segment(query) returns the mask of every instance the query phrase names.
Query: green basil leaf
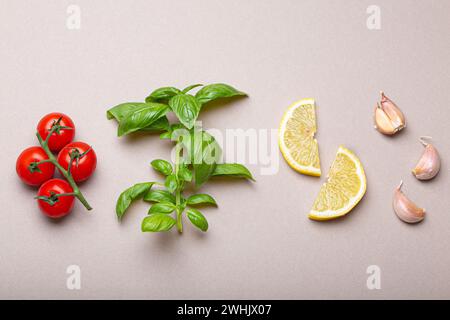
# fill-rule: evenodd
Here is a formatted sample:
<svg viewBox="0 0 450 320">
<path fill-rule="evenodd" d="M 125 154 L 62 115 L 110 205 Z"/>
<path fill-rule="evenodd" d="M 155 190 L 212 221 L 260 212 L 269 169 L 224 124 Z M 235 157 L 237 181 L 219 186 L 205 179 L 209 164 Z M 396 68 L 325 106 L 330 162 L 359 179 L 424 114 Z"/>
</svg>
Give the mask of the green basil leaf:
<svg viewBox="0 0 450 320">
<path fill-rule="evenodd" d="M 186 164 L 180 164 L 178 174 L 179 178 L 183 180 L 184 181 L 188 182 L 192 181 L 192 173 L 189 169 Z"/>
<path fill-rule="evenodd" d="M 195 175 L 195 184 L 198 189 L 201 185 L 202 185 L 207 181 L 208 181 L 215 169 L 215 165 L 217 165 L 213 163 L 211 164 L 202 163 L 204 164 L 200 164 L 194 165 Z"/>
<path fill-rule="evenodd" d="M 116 106 L 112 108 L 107 111 L 107 118 L 108 120 L 115 119 L 119 122 L 125 118 L 125 116 L 133 110 L 143 105 L 145 105 L 145 103 L 139 102 L 126 102 L 128 103 L 123 103 Z"/>
<path fill-rule="evenodd" d="M 210 178 L 216 167 L 216 163 L 220 160 L 222 151 L 219 145 L 211 135 L 204 131 L 196 131 L 192 134 L 193 138 L 192 145 L 194 150 L 191 150 L 195 184 L 198 188 Z"/>
<path fill-rule="evenodd" d="M 173 193 L 177 190 L 178 186 L 178 181 L 177 176 L 173 173 L 166 177 L 164 185 L 169 193 Z"/>
<path fill-rule="evenodd" d="M 160 135 L 161 140 L 162 139 L 170 139 L 174 141 L 177 141 L 178 137 L 188 135 L 190 135 L 190 133 L 183 124 L 179 123 L 174 123 L 176 124 L 169 125 L 169 127 L 166 132 Z M 180 132 L 177 131 L 180 130 Z"/>
<path fill-rule="evenodd" d="M 120 121 L 118 131 L 118 136 L 122 136 L 139 130 L 149 126 L 160 118 L 164 116 L 169 109 L 167 105 L 156 103 L 146 103 L 139 106 L 131 111 Z"/>
<path fill-rule="evenodd" d="M 177 221 L 170 216 L 166 214 L 153 214 L 144 218 L 142 222 L 141 228 L 142 232 L 162 232 L 170 230 L 175 224 L 176 222 Z"/>
<path fill-rule="evenodd" d="M 116 204 L 116 213 L 119 219 L 121 219 L 130 205 L 132 201 L 142 197 L 149 191 L 154 183 L 152 181 L 147 183 L 138 183 L 122 192 L 119 197 Z"/>
<path fill-rule="evenodd" d="M 172 97 L 169 101 L 169 105 L 172 110 L 178 118 L 183 125 L 190 129 L 193 127 L 198 116 L 200 109 L 200 105 L 198 101 L 192 95 L 184 94 L 179 94 Z"/>
<path fill-rule="evenodd" d="M 148 126 L 141 129 L 138 131 L 142 131 L 155 132 L 168 130 L 170 126 L 168 118 L 165 116 L 163 116 Z"/>
<path fill-rule="evenodd" d="M 168 202 L 175 203 L 175 199 L 174 195 L 169 192 L 165 190 L 151 190 L 144 196 L 143 200 L 149 202 Z"/>
<path fill-rule="evenodd" d="M 116 119 L 120 123 L 129 113 L 138 108 L 146 105 L 145 103 L 135 102 L 127 103 L 120 104 L 112 108 L 107 111 L 107 119 Z M 144 128 L 140 129 L 140 131 L 161 131 L 168 130 L 170 127 L 169 121 L 165 115 L 148 126 Z"/>
<path fill-rule="evenodd" d="M 160 159 L 156 159 L 151 162 L 151 166 L 157 171 L 167 176 L 171 174 L 173 170 L 172 166 L 168 161 Z"/>
<path fill-rule="evenodd" d="M 172 132 L 171 131 L 167 131 L 162 133 L 161 133 L 159 137 L 161 138 L 159 139 L 170 139 L 172 135 Z"/>
<path fill-rule="evenodd" d="M 180 90 L 176 88 L 172 87 L 163 87 L 153 91 L 145 100 L 147 102 L 156 102 L 167 101 L 172 97 L 180 93 Z"/>
<path fill-rule="evenodd" d="M 178 183 L 177 178 L 175 174 L 172 174 L 168 176 L 165 181 L 165 185 L 168 191 L 172 193 L 178 188 Z"/>
<path fill-rule="evenodd" d="M 244 165 L 235 163 L 233 164 L 217 164 L 213 173 L 211 174 L 214 176 L 228 176 L 238 178 L 244 178 L 255 181 L 251 173 Z"/>
<path fill-rule="evenodd" d="M 243 92 L 239 91 L 232 87 L 226 84 L 219 83 L 217 84 L 213 84 L 205 86 L 196 93 L 195 97 L 202 105 L 206 103 L 216 99 L 237 96 L 247 96 L 247 94 Z"/>
<path fill-rule="evenodd" d="M 162 203 L 157 203 L 151 206 L 148 212 L 149 214 L 153 214 L 160 213 L 167 214 L 172 213 L 175 209 L 176 208 L 174 204 L 169 202 L 160 202 Z"/>
<path fill-rule="evenodd" d="M 208 228 L 208 223 L 206 219 L 203 214 L 199 211 L 193 208 L 189 208 L 187 211 L 187 216 L 193 225 L 200 229 L 201 231 L 206 232 Z"/>
<path fill-rule="evenodd" d="M 182 93 L 186 93 L 195 88 L 201 86 L 203 86 L 203 84 L 193 84 L 195 85 L 191 85 L 182 90 Z"/>
<path fill-rule="evenodd" d="M 185 129 L 184 125 L 183 125 L 180 123 L 175 123 L 171 125 L 170 128 L 170 129 L 172 132 L 179 129 L 183 129 L 187 131 L 187 129 Z"/>
<path fill-rule="evenodd" d="M 207 204 L 211 204 L 215 206 L 217 206 L 217 204 L 214 198 L 211 196 L 207 194 L 194 194 L 196 195 L 191 195 L 187 200 L 187 204 L 190 205 Z"/>
</svg>

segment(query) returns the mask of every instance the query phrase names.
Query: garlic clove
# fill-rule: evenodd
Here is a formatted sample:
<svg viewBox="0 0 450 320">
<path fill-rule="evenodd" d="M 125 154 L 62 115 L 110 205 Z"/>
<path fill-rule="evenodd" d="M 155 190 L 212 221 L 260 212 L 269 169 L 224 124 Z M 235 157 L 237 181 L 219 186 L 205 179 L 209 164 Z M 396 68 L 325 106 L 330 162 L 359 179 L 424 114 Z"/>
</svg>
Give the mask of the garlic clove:
<svg viewBox="0 0 450 320">
<path fill-rule="evenodd" d="M 403 129 L 406 125 L 406 123 L 404 115 L 402 112 L 395 103 L 386 96 L 383 91 L 380 92 L 381 96 L 381 100 L 380 103 L 382 108 L 387 114 L 393 123 L 394 127 L 398 128 L 398 130 L 399 130 Z"/>
<path fill-rule="evenodd" d="M 400 182 L 400 185 L 395 189 L 393 199 L 393 208 L 397 216 L 403 221 L 407 223 L 417 223 L 421 221 L 425 218 L 425 209 L 419 208 L 408 198 L 405 195 L 401 190 L 403 182 Z"/>
<path fill-rule="evenodd" d="M 381 91 L 381 99 L 376 108 L 375 109 L 374 122 L 375 120 L 375 128 L 380 132 L 387 135 L 392 135 L 396 133 L 406 127 L 406 123 L 405 118 L 402 112 L 395 103 L 391 100 Z"/>
<path fill-rule="evenodd" d="M 375 128 L 380 132 L 386 135 L 393 135 L 396 131 L 392 123 L 387 115 L 379 105 L 375 107 L 374 116 L 375 124 Z"/>
<path fill-rule="evenodd" d="M 422 155 L 412 172 L 417 179 L 422 180 L 429 180 L 435 177 L 438 173 L 440 169 L 441 163 L 440 157 L 438 152 L 436 148 L 431 144 L 424 141 L 424 138 L 430 138 L 428 137 L 422 137 L 418 140 L 423 144 L 425 148 Z"/>
</svg>

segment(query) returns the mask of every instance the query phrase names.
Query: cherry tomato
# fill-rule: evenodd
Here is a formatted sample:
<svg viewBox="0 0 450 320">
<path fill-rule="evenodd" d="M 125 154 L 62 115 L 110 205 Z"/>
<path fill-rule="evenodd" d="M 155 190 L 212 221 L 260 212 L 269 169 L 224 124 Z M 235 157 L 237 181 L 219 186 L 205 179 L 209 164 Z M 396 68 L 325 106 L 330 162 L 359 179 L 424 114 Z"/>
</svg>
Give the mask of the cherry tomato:
<svg viewBox="0 0 450 320">
<path fill-rule="evenodd" d="M 52 135 L 49 139 L 48 145 L 51 151 L 57 152 L 63 148 L 66 145 L 72 141 L 75 135 L 75 127 L 73 121 L 66 115 L 62 113 L 50 113 L 43 117 L 39 122 L 37 128 L 38 133 L 40 134 L 43 140 L 45 140 L 53 126 L 57 126 L 58 125 L 63 128 L 57 129 Z"/>
<path fill-rule="evenodd" d="M 38 204 L 42 212 L 47 216 L 51 218 L 60 218 L 70 213 L 74 205 L 75 198 L 73 195 L 65 196 L 57 196 L 63 194 L 74 193 L 72 188 L 67 181 L 60 179 L 51 179 L 46 182 L 39 188 L 38 195 Z M 43 197 L 47 200 L 41 198 Z"/>
<path fill-rule="evenodd" d="M 25 149 L 17 158 L 16 165 L 16 171 L 21 180 L 25 183 L 32 186 L 39 186 L 46 181 L 52 178 L 55 170 L 55 166 L 50 162 L 45 162 L 40 164 L 36 164 L 39 162 L 48 160 L 48 157 L 43 148 L 36 146 Z"/>
<path fill-rule="evenodd" d="M 85 181 L 92 175 L 95 170 L 97 162 L 96 152 L 87 144 L 83 142 L 74 142 L 67 145 L 59 152 L 57 160 L 60 165 L 67 170 L 71 161 L 71 154 L 73 158 L 71 168 L 71 172 L 73 179 L 77 182 Z"/>
</svg>

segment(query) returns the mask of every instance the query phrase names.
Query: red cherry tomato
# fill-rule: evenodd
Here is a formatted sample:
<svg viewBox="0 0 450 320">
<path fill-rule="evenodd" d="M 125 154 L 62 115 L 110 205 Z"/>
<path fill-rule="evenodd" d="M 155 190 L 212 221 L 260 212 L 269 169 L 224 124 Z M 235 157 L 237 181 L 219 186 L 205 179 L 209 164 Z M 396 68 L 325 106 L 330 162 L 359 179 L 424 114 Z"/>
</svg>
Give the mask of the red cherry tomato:
<svg viewBox="0 0 450 320">
<path fill-rule="evenodd" d="M 62 113 L 50 113 L 43 117 L 39 122 L 37 128 L 38 133 L 40 134 L 43 140 L 45 140 L 53 126 L 57 126 L 58 125 L 63 128 L 57 129 L 52 135 L 49 139 L 48 145 L 51 151 L 57 152 L 63 148 L 66 145 L 72 141 L 75 135 L 75 127 L 73 121 L 66 115 Z"/>
<path fill-rule="evenodd" d="M 44 183 L 40 188 L 38 192 L 38 204 L 42 212 L 47 216 L 51 218 L 60 218 L 70 213 L 74 205 L 74 201 L 75 199 L 73 195 L 63 196 L 57 196 L 63 194 L 69 194 L 74 192 L 72 188 L 67 181 L 60 179 L 51 179 Z M 47 199 L 43 199 L 43 197 Z"/>
<path fill-rule="evenodd" d="M 38 162 L 48 160 L 48 157 L 43 148 L 36 146 L 25 149 L 17 158 L 16 165 L 16 171 L 21 180 L 25 183 L 32 186 L 39 186 L 46 181 L 52 178 L 54 174 L 55 167 L 52 163 L 48 162 L 37 164 Z"/>
<path fill-rule="evenodd" d="M 74 142 L 65 146 L 59 153 L 57 158 L 58 162 L 64 169 L 68 170 L 69 164 L 71 161 L 71 154 L 73 158 L 74 157 L 72 161 L 71 172 L 73 179 L 77 182 L 85 181 L 92 175 L 95 170 L 97 162 L 96 152 L 87 144 L 83 142 Z"/>
</svg>

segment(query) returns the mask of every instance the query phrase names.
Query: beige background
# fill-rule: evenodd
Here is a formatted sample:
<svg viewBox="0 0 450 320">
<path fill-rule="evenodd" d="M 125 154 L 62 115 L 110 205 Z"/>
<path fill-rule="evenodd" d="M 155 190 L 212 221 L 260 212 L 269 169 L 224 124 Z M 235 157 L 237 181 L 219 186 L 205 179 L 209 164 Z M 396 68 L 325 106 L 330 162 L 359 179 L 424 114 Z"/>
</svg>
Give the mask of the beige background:
<svg viewBox="0 0 450 320">
<path fill-rule="evenodd" d="M 0 298 L 183 298 L 285 298 L 450 298 L 449 125 L 450 1 L 161 1 L 34 1 L 0 0 L 0 64 L 1 146 L 0 283 Z M 210 108 L 201 117 L 206 128 L 249 128 L 264 129 L 277 128 L 284 109 L 297 98 L 314 97 L 318 105 L 318 136 L 322 164 L 325 174 L 340 143 L 355 151 L 365 166 L 369 188 L 363 201 L 348 217 L 329 223 L 312 222 L 305 217 L 324 178 L 316 179 L 294 173 L 281 158 L 278 175 L 260 176 L 258 166 L 251 166 L 258 182 L 213 181 L 202 189 L 216 197 L 221 208 L 205 210 L 211 229 L 204 235 L 187 226 L 185 234 L 142 234 L 139 227 L 148 207 L 143 204 L 135 205 L 120 225 L 114 213 L 116 195 L 133 183 L 157 178 L 147 164 L 154 158 L 167 157 L 171 146 L 155 137 L 116 138 L 116 124 L 105 119 L 105 109 L 121 102 L 143 99 L 154 88 L 166 85 L 184 86 L 196 82 L 227 82 L 249 93 L 251 98 Z M 92 143 L 100 160 L 95 177 L 81 188 L 95 209 L 91 215 L 79 203 L 68 218 L 55 224 L 40 214 L 33 199 L 35 191 L 22 185 L 14 173 L 15 159 L 22 149 L 35 144 L 34 127 L 41 116 L 55 110 L 70 114 L 77 126 L 77 139 Z M 372 110 L 382 88 L 405 112 L 409 127 L 395 138 L 386 138 L 372 129 Z M 429 183 L 417 182 L 409 172 L 423 151 L 417 139 L 421 135 L 431 135 L 443 158 L 441 174 Z M 391 208 L 391 193 L 401 178 L 405 183 L 405 192 L 428 210 L 426 221 L 414 227 L 398 221 Z M 366 28 L 366 9 L 371 3 L 381 6 L 382 30 L 372 32 Z M 82 290 L 66 290 L 66 268 L 73 263 L 82 267 Z M 66 8 L 71 2 L 81 6 L 81 30 L 73 31 L 66 29 Z M 374 263 L 382 268 L 381 290 L 366 289 L 366 268 Z"/>
</svg>

